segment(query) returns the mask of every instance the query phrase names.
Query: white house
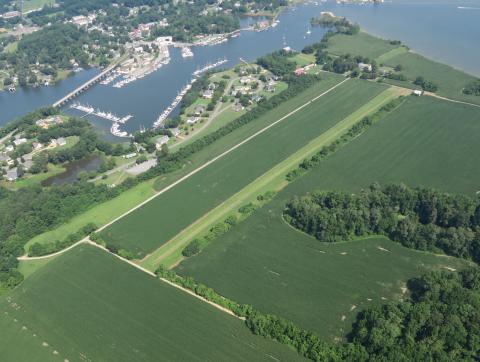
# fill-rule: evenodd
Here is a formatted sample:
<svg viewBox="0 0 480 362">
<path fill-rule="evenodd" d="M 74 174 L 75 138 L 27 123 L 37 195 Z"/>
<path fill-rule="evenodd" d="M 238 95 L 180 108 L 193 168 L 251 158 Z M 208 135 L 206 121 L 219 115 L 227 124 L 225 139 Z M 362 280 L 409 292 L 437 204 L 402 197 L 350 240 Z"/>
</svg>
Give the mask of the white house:
<svg viewBox="0 0 480 362">
<path fill-rule="evenodd" d="M 203 92 L 203 97 L 207 99 L 211 99 L 213 97 L 214 91 L 210 89 L 208 89 Z"/>
<path fill-rule="evenodd" d="M 186 121 L 187 124 L 192 125 L 198 122 L 199 118 L 197 117 L 189 117 Z"/>
<path fill-rule="evenodd" d="M 27 139 L 25 138 L 17 138 L 19 139 L 16 139 L 12 142 L 16 145 L 14 146 L 18 146 L 27 142 Z"/>
<path fill-rule="evenodd" d="M 419 90 L 414 90 L 413 93 L 415 96 L 421 96 L 423 93 L 423 91 Z"/>
<path fill-rule="evenodd" d="M 157 149 L 161 149 L 162 145 L 167 144 L 167 143 L 169 140 L 169 136 L 165 135 L 156 140 L 156 147 Z"/>
<path fill-rule="evenodd" d="M 57 139 L 56 138 L 56 142 L 58 146 L 63 146 L 67 144 L 65 143 L 67 143 L 65 138 L 61 137 Z"/>
<path fill-rule="evenodd" d="M 366 71 L 371 72 L 372 70 L 372 65 L 370 64 L 365 63 L 361 62 L 357 64 L 362 71 Z"/>
</svg>

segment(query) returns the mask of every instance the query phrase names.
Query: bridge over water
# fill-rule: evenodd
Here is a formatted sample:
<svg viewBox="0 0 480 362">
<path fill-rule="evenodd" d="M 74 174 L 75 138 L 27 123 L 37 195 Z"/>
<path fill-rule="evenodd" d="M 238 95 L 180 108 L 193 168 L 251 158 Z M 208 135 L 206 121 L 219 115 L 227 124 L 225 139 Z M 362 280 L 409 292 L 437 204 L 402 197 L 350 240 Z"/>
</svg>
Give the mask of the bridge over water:
<svg viewBox="0 0 480 362">
<path fill-rule="evenodd" d="M 102 72 L 86 82 L 56 102 L 51 106 L 55 107 L 59 107 L 63 105 L 77 96 L 86 90 L 105 77 L 112 71 L 113 71 L 120 62 L 116 62 L 105 69 Z"/>
</svg>

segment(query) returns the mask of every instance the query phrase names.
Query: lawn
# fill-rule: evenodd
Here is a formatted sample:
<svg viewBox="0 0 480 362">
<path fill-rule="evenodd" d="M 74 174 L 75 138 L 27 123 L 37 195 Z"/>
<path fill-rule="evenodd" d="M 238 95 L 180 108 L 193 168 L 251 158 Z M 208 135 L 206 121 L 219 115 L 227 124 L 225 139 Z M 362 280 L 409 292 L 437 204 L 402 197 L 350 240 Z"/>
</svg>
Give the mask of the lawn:
<svg viewBox="0 0 480 362">
<path fill-rule="evenodd" d="M 7 53 L 15 53 L 18 47 L 18 41 L 17 41 L 9 43 L 4 49 L 4 52 Z"/>
<path fill-rule="evenodd" d="M 285 178 L 285 174 L 296 167 L 306 158 L 310 157 L 323 147 L 329 145 L 364 117 L 375 112 L 379 108 L 398 96 L 398 89 L 389 88 L 380 94 L 338 123 L 311 141 L 238 192 L 208 213 L 183 230 L 167 243 L 152 253 L 142 261 L 141 266 L 153 271 L 161 264 L 170 267 L 177 264 L 182 259 L 181 250 L 193 239 L 201 236 L 217 223 L 225 220 L 227 216 L 231 215 L 243 216 L 236 210 L 247 203 L 258 203 L 255 197 L 269 191 L 277 192 L 284 188 L 288 183 Z"/>
<path fill-rule="evenodd" d="M 377 58 L 389 52 L 398 47 L 398 45 L 393 45 L 388 41 L 375 37 L 364 32 L 361 32 L 355 35 L 348 35 L 338 34 L 329 39 L 328 46 L 328 51 L 335 55 L 339 55 L 350 54 L 354 56 L 359 55 L 373 59 Z"/>
<path fill-rule="evenodd" d="M 42 8 L 44 6 L 50 5 L 50 6 L 55 4 L 55 0 L 27 0 L 23 1 L 23 11 L 26 12 Z"/>
<path fill-rule="evenodd" d="M 132 251 L 140 259 L 169 240 L 193 222 L 240 190 L 313 139 L 323 133 L 383 91 L 385 87 L 375 83 L 351 80 L 266 131 L 158 197 L 101 232 L 103 238 L 118 247 Z"/>
<path fill-rule="evenodd" d="M 324 163 L 288 186 L 276 196 L 274 200 L 257 211 L 252 216 L 212 243 L 197 256 L 185 260 L 177 267 L 177 271 L 211 287 L 227 297 L 253 306 L 265 312 L 277 314 L 292 320 L 304 327 L 315 330 L 328 340 L 344 336 L 349 330 L 358 310 L 370 305 L 401 297 L 405 281 L 432 268 L 460 268 L 465 263 L 456 259 L 403 248 L 398 244 L 382 238 L 375 238 L 335 244 L 325 244 L 286 225 L 281 216 L 285 203 L 295 195 L 301 195 L 316 189 L 357 191 L 373 182 L 404 182 L 411 186 L 424 185 L 452 192 L 461 192 L 473 195 L 480 189 L 480 168 L 472 166 L 478 163 L 480 127 L 478 112 L 474 107 L 451 103 L 428 97 L 410 97 L 401 107 L 327 159 Z"/>
<path fill-rule="evenodd" d="M 415 53 L 408 52 L 406 53 L 401 53 L 391 58 L 385 62 L 385 65 L 392 67 L 400 64 L 403 68 L 401 72 L 410 80 L 415 80 L 416 77 L 423 76 L 426 80 L 434 82 L 438 87 L 437 94 L 446 97 L 454 99 L 473 103 L 480 104 L 480 97 L 471 95 L 466 95 L 462 93 L 463 88 L 470 82 L 476 78 L 463 72 L 455 69 L 447 65 L 435 62 Z"/>
<path fill-rule="evenodd" d="M 315 55 L 313 54 L 309 54 L 297 53 L 292 59 L 299 67 L 303 67 L 310 64 L 315 63 Z"/>
<path fill-rule="evenodd" d="M 0 322 L 0 353 L 4 361 L 158 361 L 162 360 L 189 361 L 264 361 L 279 360 L 288 361 L 301 360 L 296 352 L 283 345 L 252 334 L 241 320 L 227 314 L 196 298 L 134 268 L 111 255 L 92 246 L 82 245 L 52 261 L 32 276 L 0 302 L 1 317 Z"/>
<path fill-rule="evenodd" d="M 63 239 L 67 235 L 75 232 L 89 222 L 93 222 L 98 226 L 103 225 L 119 216 L 136 205 L 154 195 L 154 189 L 158 190 L 162 189 L 228 149 L 234 145 L 258 131 L 285 114 L 341 81 L 343 77 L 333 74 L 324 74 L 322 81 L 307 89 L 294 98 L 273 109 L 268 115 L 243 126 L 218 140 L 201 151 L 194 154 L 186 164 L 179 170 L 172 172 L 150 181 L 142 183 L 112 200 L 97 206 L 55 229 L 37 236 L 28 242 L 27 248 L 35 242 L 45 243 Z"/>
</svg>

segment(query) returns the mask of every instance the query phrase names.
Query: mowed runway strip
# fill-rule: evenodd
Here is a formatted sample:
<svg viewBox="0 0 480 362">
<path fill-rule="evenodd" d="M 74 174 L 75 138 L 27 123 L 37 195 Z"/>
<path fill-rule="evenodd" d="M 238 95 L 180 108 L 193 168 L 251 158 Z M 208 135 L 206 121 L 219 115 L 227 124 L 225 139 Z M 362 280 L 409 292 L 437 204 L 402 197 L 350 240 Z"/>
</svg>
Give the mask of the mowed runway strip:
<svg viewBox="0 0 480 362">
<path fill-rule="evenodd" d="M 334 89 L 313 101 L 307 103 L 300 109 L 241 145 L 222 157 L 207 165 L 193 175 L 170 187 L 157 197 L 103 230 L 101 234 L 105 240 L 118 247 L 133 251 L 137 257 L 141 258 L 166 242 L 196 220 L 250 183 L 313 139 L 349 115 L 383 91 L 387 87 L 373 83 L 356 80 L 350 80 L 338 86 Z"/>
<path fill-rule="evenodd" d="M 323 147 L 329 145 L 346 132 L 355 124 L 366 116 L 373 113 L 387 103 L 401 95 L 404 91 L 397 88 L 389 88 L 368 102 L 351 114 L 314 139 L 284 160 L 276 165 L 237 193 L 226 200 L 214 209 L 203 216 L 141 261 L 142 266 L 153 271 L 161 264 L 170 267 L 176 264 L 182 259 L 181 251 L 190 241 L 204 233 L 216 223 L 223 221 L 228 215 L 243 205 L 255 201 L 257 196 L 266 191 L 278 191 L 285 187 L 288 183 L 285 177 L 288 171 L 298 166 L 304 159 L 312 156 Z"/>
<path fill-rule="evenodd" d="M 251 361 L 294 361 L 302 359 L 293 349 L 251 333 L 242 321 L 184 292 L 142 272 L 94 246 L 83 244 L 57 258 L 35 273 L 5 299 L 0 299 L 0 353 L 2 361 L 71 361 Z"/>
</svg>

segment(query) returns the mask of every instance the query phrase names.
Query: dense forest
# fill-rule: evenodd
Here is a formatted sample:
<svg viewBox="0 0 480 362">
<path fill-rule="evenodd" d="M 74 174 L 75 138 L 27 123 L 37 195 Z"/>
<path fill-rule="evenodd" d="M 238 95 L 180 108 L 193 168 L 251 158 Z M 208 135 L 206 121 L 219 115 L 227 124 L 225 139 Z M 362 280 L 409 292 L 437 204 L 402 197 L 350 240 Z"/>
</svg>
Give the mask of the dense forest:
<svg viewBox="0 0 480 362">
<path fill-rule="evenodd" d="M 480 354 L 480 272 L 478 268 L 472 268 L 459 273 L 439 272 L 434 272 L 409 281 L 408 286 L 411 293 L 411 299 L 403 302 L 394 302 L 365 310 L 359 313 L 350 338 L 353 343 L 362 345 L 368 353 L 370 361 L 478 361 Z"/>
<path fill-rule="evenodd" d="M 290 74 L 294 71 L 296 67 L 296 63 L 288 58 L 293 57 L 294 53 L 283 50 L 281 50 L 264 56 L 259 58 L 257 61 L 257 64 L 268 70 L 272 73 L 277 76 L 286 76 Z"/>
<path fill-rule="evenodd" d="M 356 194 L 341 192 L 317 192 L 301 197 L 296 197 L 287 204 L 284 213 L 285 219 L 295 227 L 325 242 L 336 242 L 372 234 L 383 235 L 407 247 L 436 252 L 442 252 L 448 255 L 469 259 L 480 262 L 480 199 L 473 199 L 464 195 L 449 194 L 427 188 L 409 188 L 401 184 L 388 185 L 382 188 L 377 184 L 373 184 L 368 189 Z"/>
</svg>

